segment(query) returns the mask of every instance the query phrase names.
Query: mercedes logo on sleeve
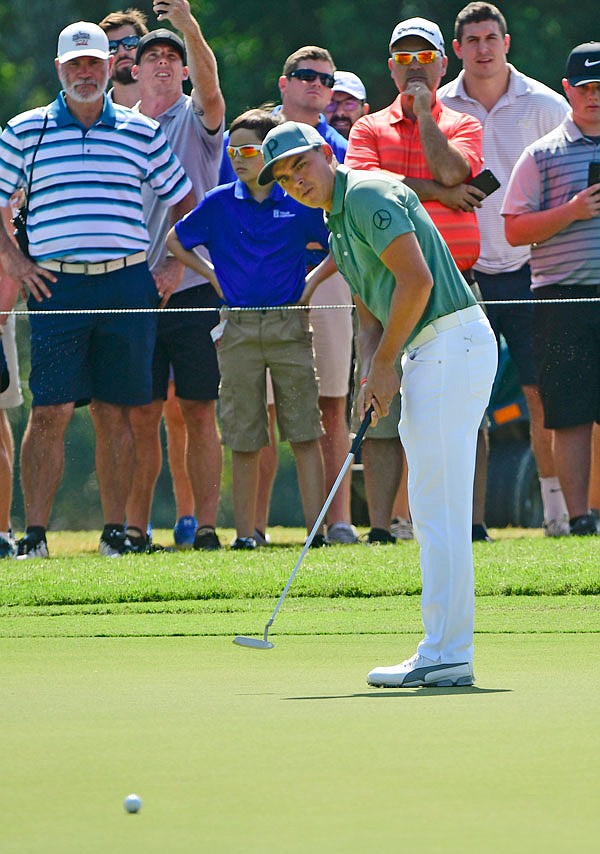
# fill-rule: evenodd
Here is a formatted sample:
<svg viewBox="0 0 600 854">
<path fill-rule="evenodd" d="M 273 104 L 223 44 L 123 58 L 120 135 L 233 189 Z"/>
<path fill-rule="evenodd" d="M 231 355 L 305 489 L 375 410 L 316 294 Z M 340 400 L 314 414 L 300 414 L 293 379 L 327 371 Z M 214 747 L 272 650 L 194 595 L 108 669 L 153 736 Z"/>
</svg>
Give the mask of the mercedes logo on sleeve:
<svg viewBox="0 0 600 854">
<path fill-rule="evenodd" d="M 373 222 L 376 228 L 380 230 L 385 230 L 390 226 L 391 222 L 391 215 L 387 210 L 380 209 L 373 214 Z"/>
</svg>

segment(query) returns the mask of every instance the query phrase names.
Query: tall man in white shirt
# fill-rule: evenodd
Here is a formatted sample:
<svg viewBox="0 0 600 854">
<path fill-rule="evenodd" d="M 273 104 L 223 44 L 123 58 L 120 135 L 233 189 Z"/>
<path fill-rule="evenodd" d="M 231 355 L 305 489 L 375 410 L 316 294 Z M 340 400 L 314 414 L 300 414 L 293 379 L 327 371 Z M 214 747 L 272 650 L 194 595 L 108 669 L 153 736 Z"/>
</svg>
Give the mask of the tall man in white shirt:
<svg viewBox="0 0 600 854">
<path fill-rule="evenodd" d="M 494 306 L 494 300 L 531 299 L 529 259 L 530 246 L 511 247 L 506 240 L 500 211 L 512 169 L 524 148 L 559 125 L 568 111 L 568 105 L 564 98 L 543 84 L 521 73 L 506 60 L 511 40 L 504 17 L 496 6 L 485 2 L 471 2 L 458 13 L 455 23 L 454 51 L 464 66 L 458 77 L 438 90 L 438 97 L 452 109 L 473 115 L 482 122 L 485 165 L 491 169 L 501 183 L 501 188 L 487 199 L 477 212 L 481 238 L 481 254 L 475 265 L 478 281 L 495 336 L 504 335 L 512 358 L 515 363 L 530 412 L 531 442 L 537 464 L 544 507 L 544 529 L 547 536 L 561 536 L 569 533 L 568 513 L 554 466 L 552 451 L 552 431 L 546 430 L 535 370 L 532 326 L 533 308 L 531 304 Z"/>
</svg>

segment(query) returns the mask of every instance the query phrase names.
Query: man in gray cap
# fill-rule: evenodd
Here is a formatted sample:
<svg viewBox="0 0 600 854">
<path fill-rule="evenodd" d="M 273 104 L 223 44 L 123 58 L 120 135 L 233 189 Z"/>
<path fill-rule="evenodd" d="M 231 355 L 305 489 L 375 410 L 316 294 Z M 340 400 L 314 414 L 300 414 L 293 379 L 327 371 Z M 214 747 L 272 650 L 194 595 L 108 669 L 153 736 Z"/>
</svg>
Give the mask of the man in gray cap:
<svg viewBox="0 0 600 854">
<path fill-rule="evenodd" d="M 308 206 L 323 208 L 330 231 L 329 248 L 352 290 L 362 331 L 364 380 L 358 402 L 361 418 L 372 404 L 376 418 L 386 416 L 399 384 L 396 361 L 402 350 L 402 415 L 399 428 L 410 471 L 409 496 L 416 535 L 421 547 L 422 609 L 425 637 L 414 656 L 393 667 L 379 667 L 368 674 L 369 685 L 395 687 L 471 685 L 474 680 L 473 665 L 474 590 L 471 524 L 477 430 L 490 395 L 497 362 L 496 342 L 488 322 L 456 266 L 447 247 L 413 191 L 389 173 L 349 169 L 345 165 L 335 166 L 329 145 L 309 126 L 290 121 L 270 131 L 263 143 L 264 167 L 259 176 L 259 184 L 275 178 L 291 197 Z M 320 281 L 318 270 L 312 283 Z"/>
<path fill-rule="evenodd" d="M 152 241 L 149 257 L 151 269 L 156 280 L 162 307 L 201 310 L 160 315 L 153 367 L 153 402 L 132 411 L 131 418 L 136 444 L 136 466 L 127 512 L 129 538 L 141 552 L 149 545 L 146 534 L 155 484 L 161 465 L 159 430 L 164 403 L 167 399 L 170 367 L 173 371 L 176 395 L 187 430 L 186 462 L 198 523 L 192 547 L 212 551 L 221 547 L 215 530 L 220 490 L 222 453 L 216 418 L 219 377 L 216 353 L 209 331 L 219 323 L 218 307 L 221 301 L 209 281 L 167 255 L 165 240 L 169 225 L 164 204 L 151 192 L 144 194 L 144 208 Z M 225 104 L 220 88 L 216 59 L 191 11 L 188 0 L 156 0 L 154 8 L 160 20 L 168 20 L 183 34 L 183 38 L 165 27 L 154 30 L 141 37 L 131 75 L 138 81 L 140 95 L 139 112 L 158 121 L 191 180 L 198 201 L 216 185 L 222 149 Z M 183 93 L 183 82 L 189 79 L 193 86 L 191 97 Z"/>
<path fill-rule="evenodd" d="M 572 110 L 558 127 L 527 147 L 513 169 L 502 208 L 507 240 L 512 246 L 531 245 L 532 290 L 538 301 L 534 307 L 534 346 L 546 427 L 554 430 L 554 461 L 568 510 L 571 535 L 593 535 L 597 533 L 595 519 L 589 508 L 592 428 L 600 419 L 600 231 L 600 41 L 576 46 L 569 55 L 563 86 Z M 558 300 L 573 300 L 568 305 Z"/>
</svg>

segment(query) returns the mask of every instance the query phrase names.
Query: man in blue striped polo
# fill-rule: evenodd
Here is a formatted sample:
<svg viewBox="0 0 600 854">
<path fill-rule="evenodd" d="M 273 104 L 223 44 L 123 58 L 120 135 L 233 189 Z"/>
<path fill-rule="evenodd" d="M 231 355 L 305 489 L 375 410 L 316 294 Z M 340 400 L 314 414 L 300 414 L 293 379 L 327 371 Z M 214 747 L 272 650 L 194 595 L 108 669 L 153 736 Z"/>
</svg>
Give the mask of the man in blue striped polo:
<svg viewBox="0 0 600 854">
<path fill-rule="evenodd" d="M 0 231 L 0 261 L 8 274 L 29 292 L 32 408 L 21 451 L 21 475 L 26 511 L 26 533 L 18 545 L 18 558 L 47 557 L 46 528 L 63 469 L 65 432 L 76 405 L 90 403 L 96 434 L 96 468 L 105 522 L 99 549 L 104 556 L 116 556 L 130 550 L 123 526 L 134 456 L 128 408 L 151 401 L 151 365 L 157 322 L 154 314 L 102 313 L 113 309 L 152 308 L 158 305 L 157 289 L 145 261 L 149 238 L 142 211 L 142 185 L 147 182 L 172 209 L 175 221 L 194 205 L 191 185 L 157 122 L 110 102 L 104 95 L 111 64 L 107 35 L 94 23 L 79 22 L 67 26 L 59 35 L 56 68 L 63 89 L 52 104 L 20 114 L 9 122 L 0 139 L 0 201 L 6 207 L 13 192 L 31 184 L 27 228 L 30 258 L 17 249 L 3 227 Z"/>
<path fill-rule="evenodd" d="M 600 422 L 600 232 L 600 180 L 594 177 L 594 165 L 600 167 L 600 41 L 578 45 L 570 53 L 563 85 L 572 110 L 557 128 L 527 147 L 517 162 L 511 176 L 502 208 L 507 240 L 513 246 L 531 244 L 532 289 L 537 301 L 534 308 L 534 346 L 546 427 L 554 430 L 554 461 L 568 510 L 571 535 L 596 535 L 596 524 L 588 503 L 591 463 L 592 424 Z"/>
</svg>

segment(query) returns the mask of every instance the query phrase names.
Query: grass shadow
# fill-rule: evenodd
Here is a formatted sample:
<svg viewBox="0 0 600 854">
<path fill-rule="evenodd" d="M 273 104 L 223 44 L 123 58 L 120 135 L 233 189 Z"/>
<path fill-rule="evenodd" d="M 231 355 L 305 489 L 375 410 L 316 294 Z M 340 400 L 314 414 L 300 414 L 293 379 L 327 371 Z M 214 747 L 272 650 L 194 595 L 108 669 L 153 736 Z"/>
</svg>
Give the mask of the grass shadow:
<svg viewBox="0 0 600 854">
<path fill-rule="evenodd" d="M 443 695 L 453 696 L 460 695 L 481 695 L 503 693 L 512 693 L 512 689 L 495 688 L 481 688 L 474 686 L 452 687 L 445 688 L 441 687 L 424 687 L 395 689 L 375 688 L 370 692 L 341 695 L 322 695 L 287 697 L 282 699 L 291 701 L 318 700 L 331 700 L 365 698 L 386 698 L 403 696 L 404 697 L 438 696 Z"/>
</svg>

